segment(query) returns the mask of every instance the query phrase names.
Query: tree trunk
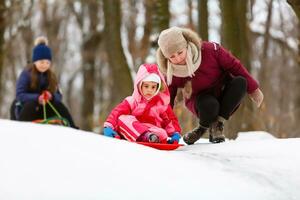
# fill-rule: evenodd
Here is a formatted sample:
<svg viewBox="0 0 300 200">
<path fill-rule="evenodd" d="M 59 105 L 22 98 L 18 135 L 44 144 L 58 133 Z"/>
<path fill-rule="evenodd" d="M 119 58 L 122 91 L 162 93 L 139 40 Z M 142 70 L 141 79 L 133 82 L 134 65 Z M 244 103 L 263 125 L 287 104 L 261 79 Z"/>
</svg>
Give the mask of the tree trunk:
<svg viewBox="0 0 300 200">
<path fill-rule="evenodd" d="M 89 19 L 91 23 L 88 39 L 85 40 L 83 46 L 82 50 L 83 60 L 83 102 L 81 114 L 82 114 L 82 129 L 91 131 L 93 127 L 93 119 L 95 100 L 95 88 L 96 84 L 95 75 L 96 74 L 95 69 L 95 61 L 97 54 L 95 53 L 98 46 L 101 41 L 101 34 L 97 30 L 98 21 L 97 18 L 98 9 L 99 7 L 97 1 L 95 1 L 92 3 L 90 2 L 88 6 L 89 10 Z"/>
<path fill-rule="evenodd" d="M 4 34 L 6 25 L 5 18 L 6 9 L 5 4 L 5 0 L 0 0 L 0 107 L 2 104 L 2 97 L 4 96 L 3 91 L 4 86 L 3 83 L 3 71 L 4 65 L 3 67 L 4 61 L 4 54 L 5 52 L 3 46 L 4 48 Z"/>
<path fill-rule="evenodd" d="M 94 126 L 94 121 L 93 119 L 94 113 L 95 97 L 96 79 L 95 80 L 96 75 L 95 62 L 97 54 L 97 49 L 101 41 L 101 37 L 102 37 L 101 33 L 97 31 L 97 26 L 99 22 L 97 15 L 99 10 L 99 4 L 96 0 L 92 0 L 87 4 L 88 12 L 87 11 L 88 16 L 87 16 L 91 24 L 90 25 L 88 33 L 83 37 L 84 39 L 82 47 L 82 53 L 83 87 L 82 91 L 83 95 L 82 107 L 81 112 L 81 129 L 91 131 Z"/>
<path fill-rule="evenodd" d="M 290 5 L 294 11 L 298 18 L 299 20 L 300 18 L 300 0 L 287 0 L 287 3 L 290 4 Z"/>
<path fill-rule="evenodd" d="M 236 9 L 237 3 L 238 0 L 223 0 L 225 1 L 220 1 L 222 20 L 222 34 L 221 42 L 223 46 L 231 51 L 233 55 L 239 57 L 241 51 L 239 42 L 241 41 L 239 30 L 240 29 L 239 24 L 238 13 Z"/>
<path fill-rule="evenodd" d="M 198 31 L 202 40 L 208 40 L 208 11 L 207 0 L 198 0 Z"/>
<path fill-rule="evenodd" d="M 127 96 L 131 94 L 133 90 L 133 85 L 131 76 L 128 64 L 127 64 L 126 60 L 121 43 L 121 36 L 120 32 L 121 24 L 121 19 L 120 0 L 113 0 L 113 2 L 108 0 L 103 0 L 103 2 L 105 25 L 104 29 L 106 50 L 108 58 L 108 62 L 112 73 L 113 85 L 111 91 L 111 96 L 110 109 L 115 106 L 119 103 Z"/>
<path fill-rule="evenodd" d="M 249 55 L 250 53 L 249 48 L 248 29 L 248 25 L 246 17 L 247 9 L 247 1 L 231 0 L 220 1 L 222 20 L 222 38 L 221 38 L 223 46 L 231 51 L 233 55 L 240 59 L 249 72 L 251 72 L 250 60 Z M 251 103 L 247 97 L 243 101 L 240 107 L 236 113 L 232 117 L 226 127 L 226 136 L 230 138 L 236 138 L 238 131 L 242 131 L 253 130 L 253 113 L 253 108 Z"/>
<path fill-rule="evenodd" d="M 298 67 L 300 67 L 300 0 L 287 0 L 288 4 L 291 6 L 295 13 L 298 18 L 298 25 L 297 29 L 298 33 L 298 57 L 297 61 L 298 63 Z"/>
<path fill-rule="evenodd" d="M 297 63 L 297 67 L 299 72 L 300 70 L 300 0 L 287 0 L 288 4 L 291 6 L 295 13 L 298 19 L 298 24 L 297 28 L 298 34 L 298 48 Z M 298 122 L 300 118 L 300 94 L 299 90 L 296 91 L 298 91 L 297 93 L 295 106 L 296 110 L 296 116 Z M 298 74 L 296 82 L 299 83 L 300 83 L 300 79 Z"/>
<path fill-rule="evenodd" d="M 154 9 L 154 5 L 153 1 L 144 1 L 145 13 L 145 17 L 144 34 L 142 40 L 141 38 L 139 53 L 139 57 L 141 61 L 137 64 L 139 65 L 145 62 L 145 60 L 149 52 L 150 46 L 151 48 L 150 42 L 150 38 L 153 27 L 152 16 L 153 18 Z M 137 65 L 136 67 L 138 67 Z"/>
<path fill-rule="evenodd" d="M 163 30 L 169 28 L 170 15 L 169 6 L 169 0 L 153 0 L 155 7 L 155 9 L 154 9 L 156 12 L 153 19 L 154 26 L 157 32 L 159 33 Z"/>
<path fill-rule="evenodd" d="M 272 96 L 275 92 L 268 78 L 274 69 L 275 66 L 272 66 L 272 58 L 268 59 L 270 52 L 269 45 L 271 41 L 271 37 L 270 32 L 272 15 L 273 9 L 272 10 L 273 4 L 273 0 L 270 0 L 268 4 L 268 9 L 266 21 L 265 26 L 265 31 L 263 37 L 264 39 L 263 44 L 262 53 L 260 56 L 261 63 L 261 67 L 259 73 L 260 87 L 262 91 L 263 91 L 265 96 L 264 101 L 268 106 L 266 106 L 266 109 L 264 113 L 272 113 L 272 111 L 274 104 L 272 105 L 273 101 Z M 270 119 L 264 116 L 264 120 L 260 120 L 263 121 L 266 125 L 264 126 L 269 127 L 268 124 L 270 123 Z M 275 131 L 268 128 L 266 131 L 272 131 L 275 135 Z M 280 97 L 279 97 L 277 102 L 281 102 Z M 280 108 L 280 106 L 277 107 Z"/>
<path fill-rule="evenodd" d="M 75 10 L 75 4 L 78 3 L 71 0 L 68 0 L 68 7 L 72 13 L 76 18 L 78 25 L 82 31 L 82 43 L 81 47 L 82 63 L 82 67 L 71 76 L 68 82 L 68 88 L 69 90 L 67 94 L 69 102 L 69 105 L 71 105 L 72 88 L 73 82 L 77 75 L 77 74 L 81 72 L 83 77 L 82 94 L 82 100 L 80 99 L 81 104 L 80 111 L 80 129 L 91 131 L 94 127 L 94 109 L 95 105 L 96 95 L 97 82 L 100 82 L 100 80 L 96 78 L 97 71 L 96 65 L 96 61 L 99 54 L 98 50 L 100 45 L 102 41 L 103 33 L 96 28 L 100 25 L 99 11 L 101 7 L 101 2 L 97 0 L 93 0 L 87 1 L 81 0 L 80 2 L 81 10 Z M 78 109 L 77 107 L 72 109 Z"/>
<path fill-rule="evenodd" d="M 136 33 L 137 26 L 136 21 L 138 14 L 137 1 L 135 0 L 130 0 L 126 3 L 128 4 L 129 14 L 128 19 L 127 17 L 125 23 L 127 30 L 128 40 L 128 49 L 131 55 L 133 63 L 132 62 L 133 66 L 136 66 L 136 61 L 138 54 L 139 49 L 137 48 Z"/>
<path fill-rule="evenodd" d="M 188 15 L 188 22 L 187 27 L 193 30 L 195 30 L 195 26 L 193 20 L 193 0 L 188 0 L 187 5 L 188 3 L 187 7 L 188 5 L 187 17 Z"/>
<path fill-rule="evenodd" d="M 93 127 L 93 117 L 95 94 L 94 90 L 95 82 L 95 57 L 94 53 L 95 49 L 95 45 L 97 45 L 96 39 L 95 38 L 91 38 L 90 40 L 86 42 L 83 46 L 82 55 L 83 55 L 82 59 L 83 59 L 82 67 L 83 79 L 82 93 L 83 101 L 82 99 L 81 120 L 81 129 L 91 131 Z"/>
</svg>

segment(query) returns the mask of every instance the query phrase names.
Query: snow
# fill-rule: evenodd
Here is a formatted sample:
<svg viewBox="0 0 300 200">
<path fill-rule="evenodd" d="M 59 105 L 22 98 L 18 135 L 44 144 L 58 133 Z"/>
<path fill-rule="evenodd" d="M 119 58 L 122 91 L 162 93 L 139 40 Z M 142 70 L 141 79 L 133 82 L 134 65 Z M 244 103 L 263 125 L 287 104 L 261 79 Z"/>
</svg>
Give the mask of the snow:
<svg viewBox="0 0 300 200">
<path fill-rule="evenodd" d="M 64 127 L 0 120 L 0 200 L 21 200 L 80 199 L 166 199 L 210 199 L 277 200 L 300 199 L 300 138 L 276 139 L 266 132 L 240 133 L 236 140 L 230 140 L 220 144 L 209 144 L 206 139 L 202 139 L 195 145 L 181 147 L 175 151 L 161 151 L 124 141 L 109 138 L 96 134 Z"/>
</svg>

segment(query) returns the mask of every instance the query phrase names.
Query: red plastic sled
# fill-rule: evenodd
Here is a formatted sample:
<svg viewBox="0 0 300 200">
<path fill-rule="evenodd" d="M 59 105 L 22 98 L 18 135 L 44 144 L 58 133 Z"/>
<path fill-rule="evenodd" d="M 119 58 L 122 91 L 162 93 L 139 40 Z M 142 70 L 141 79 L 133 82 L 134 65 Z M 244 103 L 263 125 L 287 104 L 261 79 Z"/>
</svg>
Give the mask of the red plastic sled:
<svg viewBox="0 0 300 200">
<path fill-rule="evenodd" d="M 181 146 L 185 146 L 182 144 L 169 144 L 157 143 L 141 142 L 137 142 L 135 143 L 143 145 L 160 150 L 166 150 L 171 151 L 169 150 L 174 150 Z"/>
</svg>

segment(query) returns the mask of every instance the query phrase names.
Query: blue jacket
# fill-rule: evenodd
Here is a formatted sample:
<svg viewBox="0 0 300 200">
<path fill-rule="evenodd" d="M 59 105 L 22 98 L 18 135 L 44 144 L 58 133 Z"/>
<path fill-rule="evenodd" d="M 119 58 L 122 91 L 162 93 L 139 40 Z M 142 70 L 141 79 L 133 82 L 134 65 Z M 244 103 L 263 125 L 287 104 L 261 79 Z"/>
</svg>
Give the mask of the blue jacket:
<svg viewBox="0 0 300 200">
<path fill-rule="evenodd" d="M 24 103 L 30 101 L 38 101 L 38 98 L 42 91 L 46 90 L 48 86 L 48 82 L 47 77 L 45 73 L 39 73 L 38 76 L 38 80 L 39 84 L 37 89 L 35 90 L 30 89 L 31 79 L 31 71 L 27 69 L 24 69 L 18 79 L 16 87 L 16 100 L 22 102 L 20 103 Z M 53 95 L 53 100 L 61 102 L 62 100 L 62 96 L 58 89 Z"/>
</svg>

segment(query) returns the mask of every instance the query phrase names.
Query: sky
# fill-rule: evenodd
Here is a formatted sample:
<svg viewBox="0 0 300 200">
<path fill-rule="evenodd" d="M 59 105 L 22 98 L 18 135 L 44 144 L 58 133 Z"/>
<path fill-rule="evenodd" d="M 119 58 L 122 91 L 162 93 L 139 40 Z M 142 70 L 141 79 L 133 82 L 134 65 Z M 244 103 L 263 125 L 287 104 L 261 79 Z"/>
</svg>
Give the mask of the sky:
<svg viewBox="0 0 300 200">
<path fill-rule="evenodd" d="M 206 139 L 202 139 L 194 145 L 184 146 L 174 151 L 161 151 L 133 143 L 110 138 L 89 132 L 58 126 L 0 120 L 0 199 L 11 200 L 21 200 L 80 199 L 88 200 L 98 199 L 173 199 L 206 199 L 281 200 L 293 200 L 300 199 L 300 138 L 277 139 L 265 132 L 255 132 L 239 133 L 239 137 L 235 140 L 228 140 L 224 143 L 218 144 L 210 144 Z"/>
</svg>

